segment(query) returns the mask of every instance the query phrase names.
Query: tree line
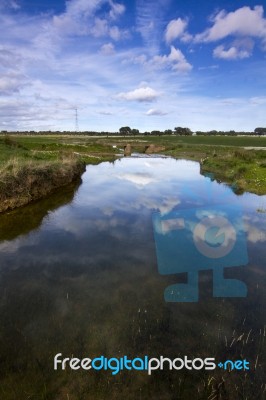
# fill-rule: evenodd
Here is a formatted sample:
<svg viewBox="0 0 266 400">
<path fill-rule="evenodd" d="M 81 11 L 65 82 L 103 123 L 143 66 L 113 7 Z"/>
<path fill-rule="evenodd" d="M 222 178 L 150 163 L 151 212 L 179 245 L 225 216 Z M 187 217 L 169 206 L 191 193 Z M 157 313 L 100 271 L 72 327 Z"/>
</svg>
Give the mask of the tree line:
<svg viewBox="0 0 266 400">
<path fill-rule="evenodd" d="M 102 131 L 101 132 L 95 131 L 33 131 L 12 131 L 2 130 L 0 134 L 6 134 L 10 135 L 14 134 L 37 135 L 71 135 L 75 134 L 77 135 L 100 136 L 134 136 L 138 135 L 151 136 L 173 135 L 182 136 L 189 136 L 193 135 L 204 136 L 232 136 L 251 135 L 262 136 L 266 135 L 266 128 L 260 127 L 255 128 L 253 132 L 243 131 L 237 131 L 233 130 L 227 131 L 219 131 L 215 130 L 205 131 L 197 131 L 193 132 L 190 128 L 186 127 L 176 127 L 172 130 L 173 129 L 167 129 L 163 131 L 157 130 L 147 131 L 141 132 L 137 129 L 126 126 L 119 128 L 119 131 L 114 132 Z"/>
</svg>

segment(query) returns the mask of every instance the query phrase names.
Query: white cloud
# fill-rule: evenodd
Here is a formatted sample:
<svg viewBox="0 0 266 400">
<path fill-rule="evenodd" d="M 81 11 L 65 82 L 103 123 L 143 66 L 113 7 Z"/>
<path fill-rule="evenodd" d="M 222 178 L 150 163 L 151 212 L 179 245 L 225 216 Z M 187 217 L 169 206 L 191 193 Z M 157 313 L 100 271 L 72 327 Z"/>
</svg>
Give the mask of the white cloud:
<svg viewBox="0 0 266 400">
<path fill-rule="evenodd" d="M 266 97 L 253 97 L 251 98 L 250 99 L 250 103 L 253 105 L 262 105 L 266 104 Z"/>
<path fill-rule="evenodd" d="M 147 56 L 144 54 L 140 54 L 142 55 L 139 55 L 130 59 L 130 61 L 134 63 L 135 64 L 141 64 L 143 65 L 147 63 Z"/>
<path fill-rule="evenodd" d="M 110 36 L 113 40 L 118 41 L 121 37 L 121 32 L 117 26 L 114 26 L 110 28 L 109 33 Z"/>
<path fill-rule="evenodd" d="M 91 28 L 90 32 L 93 36 L 97 38 L 100 37 L 108 36 L 115 41 L 117 41 L 121 39 L 121 38 L 125 38 L 129 37 L 129 32 L 126 30 L 121 30 L 116 26 L 109 26 L 108 20 L 99 18 L 95 18 L 95 22 L 93 27 Z"/>
<path fill-rule="evenodd" d="M 93 27 L 92 27 L 90 31 L 94 37 L 99 37 L 106 36 L 108 32 L 108 23 L 106 19 L 96 18 L 95 17 L 95 22 Z"/>
<path fill-rule="evenodd" d="M 237 47 L 233 46 L 227 49 L 225 49 L 224 45 L 220 45 L 214 49 L 213 54 L 215 58 L 218 58 L 226 60 L 234 60 L 247 58 L 251 56 L 251 54 L 249 51 L 245 50 L 238 49 Z"/>
<path fill-rule="evenodd" d="M 149 109 L 145 114 L 148 116 L 163 116 L 168 114 L 168 113 L 162 110 L 151 108 L 153 109 Z"/>
<path fill-rule="evenodd" d="M 226 60 L 236 60 L 240 59 L 249 58 L 252 54 L 254 43 L 250 38 L 242 38 L 244 39 L 239 39 L 235 40 L 227 49 L 224 45 L 220 45 L 215 48 L 213 52 L 213 57 L 218 58 Z"/>
<path fill-rule="evenodd" d="M 19 92 L 20 89 L 26 85 L 26 77 L 19 73 L 13 72 L 9 72 L 2 75 L 0 75 L 0 95 L 9 95 L 14 93 L 15 92 Z"/>
<path fill-rule="evenodd" d="M 113 115 L 113 112 L 109 111 L 99 111 L 98 113 L 101 115 L 109 116 Z"/>
<path fill-rule="evenodd" d="M 186 28 L 187 26 L 187 21 L 180 18 L 178 18 L 178 19 L 170 21 L 168 25 L 167 26 L 165 33 L 165 39 L 167 43 L 170 43 L 177 38 L 179 38 L 183 36 Z"/>
<path fill-rule="evenodd" d="M 148 102 L 152 102 L 158 98 L 160 94 L 156 91 L 150 87 L 141 87 L 132 91 L 119 93 L 116 97 L 119 99 L 130 101 Z"/>
<path fill-rule="evenodd" d="M 17 1 L 13 0 L 1 0 L 0 5 L 0 9 L 8 9 L 19 10 L 21 8 Z"/>
<path fill-rule="evenodd" d="M 245 6 L 227 14 L 224 10 L 215 15 L 212 19 L 213 25 L 212 27 L 207 29 L 202 33 L 195 35 L 195 42 L 208 42 L 217 41 L 225 38 L 231 35 L 238 36 L 248 36 L 260 38 L 266 41 L 266 19 L 263 18 L 264 11 L 262 6 L 255 6 L 253 10 L 249 7 Z"/>
<path fill-rule="evenodd" d="M 54 15 L 52 22 L 52 27 L 48 23 L 45 30 L 55 28 L 58 34 L 71 35 L 87 35 L 90 31 L 88 24 L 88 19 L 95 15 L 96 11 L 108 0 L 89 0 L 91 1 L 84 0 L 66 1 L 66 11 L 59 15 Z M 100 21 L 95 21 L 96 26 L 93 32 L 97 32 L 97 27 L 100 33 Z"/>
<path fill-rule="evenodd" d="M 11 69 L 17 69 L 17 66 L 20 61 L 21 61 L 21 57 L 17 56 L 19 55 L 11 49 L 2 46 L 1 48 L 0 46 L 0 66 Z"/>
<path fill-rule="evenodd" d="M 109 35 L 113 40 L 119 40 L 121 36 L 121 32 L 117 26 L 112 26 L 111 22 L 123 14 L 125 10 L 125 6 L 122 5 L 109 0 L 73 0 L 66 2 L 66 11 L 60 15 L 56 15 L 53 17 L 52 26 L 47 25 L 48 30 L 54 28 L 55 28 L 57 34 L 62 35 L 74 35 L 85 36 L 92 35 L 97 38 Z M 106 2 L 109 5 L 110 9 L 109 13 L 105 14 L 105 18 L 97 16 L 97 13 Z"/>
<path fill-rule="evenodd" d="M 112 43 L 107 43 L 102 46 L 100 50 L 101 54 L 106 55 L 110 55 L 114 54 L 115 51 L 114 46 Z"/>
<path fill-rule="evenodd" d="M 106 0 L 89 0 L 91 1 L 83 0 L 73 0 L 71 1 L 67 1 L 66 4 L 66 11 L 64 15 L 75 17 L 83 15 L 85 17 L 86 17 L 93 14 L 99 7 L 105 3 L 106 3 Z"/>
<path fill-rule="evenodd" d="M 130 173 L 121 173 L 116 177 L 119 178 L 119 179 L 129 181 L 129 182 L 134 184 L 137 188 L 143 188 L 143 187 L 155 182 L 156 182 L 156 180 L 151 174 L 142 172 L 144 173 L 134 173 L 136 174 Z"/>
<path fill-rule="evenodd" d="M 210 65 L 208 66 L 202 66 L 197 69 L 201 70 L 214 70 L 219 69 L 219 65 Z"/>
<path fill-rule="evenodd" d="M 147 52 L 151 55 L 157 54 L 159 50 L 160 46 L 161 39 L 165 26 L 165 19 L 166 15 L 167 7 L 171 0 L 136 0 L 136 29 L 141 35 L 143 39 Z"/>
<path fill-rule="evenodd" d="M 181 51 L 180 49 L 177 49 L 173 46 L 171 46 L 171 51 L 169 55 L 168 56 L 164 55 L 162 56 L 155 56 L 153 59 L 153 63 L 158 66 L 161 67 L 166 65 L 171 66 L 171 69 L 175 71 L 182 72 L 187 72 L 191 70 L 192 69 L 192 65 L 188 63 L 184 55 Z"/>
<path fill-rule="evenodd" d="M 124 13 L 126 8 L 125 7 L 123 4 L 115 3 L 112 1 L 110 1 L 111 10 L 110 10 L 109 14 L 111 18 L 111 19 L 115 19 Z"/>
<path fill-rule="evenodd" d="M 266 235 L 265 231 L 259 230 L 259 229 L 255 227 L 250 225 L 251 224 L 246 224 L 246 227 L 245 227 L 248 233 L 248 241 L 254 243 L 262 242 L 263 244 L 266 240 Z"/>
</svg>

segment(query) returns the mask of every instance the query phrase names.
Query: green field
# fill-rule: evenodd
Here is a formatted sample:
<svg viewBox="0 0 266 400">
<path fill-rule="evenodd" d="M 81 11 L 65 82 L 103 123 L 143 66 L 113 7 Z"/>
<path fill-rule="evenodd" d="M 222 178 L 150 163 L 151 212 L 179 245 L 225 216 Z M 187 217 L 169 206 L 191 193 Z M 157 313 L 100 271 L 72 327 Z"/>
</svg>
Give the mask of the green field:
<svg viewBox="0 0 266 400">
<path fill-rule="evenodd" d="M 147 146 L 151 144 L 164 147 L 159 152 L 173 157 L 193 160 L 201 162 L 201 173 L 214 173 L 215 179 L 232 185 L 238 193 L 248 191 L 259 194 L 266 194 L 266 137 L 196 136 L 132 136 L 128 137 L 118 136 L 89 136 L 72 134 L 66 135 L 39 135 L 0 135 L 0 180 L 9 171 L 24 165 L 41 165 L 49 163 L 54 164 L 70 158 L 80 159 L 88 164 L 97 164 L 103 161 L 111 161 L 123 155 L 124 147 L 127 143 L 131 144 L 133 152 L 144 153 Z"/>
</svg>

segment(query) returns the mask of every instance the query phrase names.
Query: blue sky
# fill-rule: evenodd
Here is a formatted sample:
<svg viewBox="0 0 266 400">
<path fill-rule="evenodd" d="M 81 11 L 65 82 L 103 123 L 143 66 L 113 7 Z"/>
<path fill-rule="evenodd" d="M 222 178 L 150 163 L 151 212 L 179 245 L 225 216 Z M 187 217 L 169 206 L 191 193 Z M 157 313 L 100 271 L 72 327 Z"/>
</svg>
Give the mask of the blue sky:
<svg viewBox="0 0 266 400">
<path fill-rule="evenodd" d="M 231 129 L 248 131 L 266 124 L 266 1 L 228 1 L 130 0 L 45 0 L 0 0 L 0 130 L 75 130 L 75 108 L 78 108 L 79 130 L 115 131 L 125 124 L 141 130 L 166 129 L 184 125 L 194 130 L 227 130 Z"/>
</svg>

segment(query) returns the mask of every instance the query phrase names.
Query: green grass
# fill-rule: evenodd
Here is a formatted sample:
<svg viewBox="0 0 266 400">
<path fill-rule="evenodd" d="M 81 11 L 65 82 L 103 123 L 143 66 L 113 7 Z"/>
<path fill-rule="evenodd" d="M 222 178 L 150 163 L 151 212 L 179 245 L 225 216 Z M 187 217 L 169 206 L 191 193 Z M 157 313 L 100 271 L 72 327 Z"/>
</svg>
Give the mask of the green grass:
<svg viewBox="0 0 266 400">
<path fill-rule="evenodd" d="M 58 161 L 64 157 L 68 157 L 73 154 L 88 163 L 98 163 L 102 161 L 110 160 L 114 159 L 117 150 L 112 147 L 112 145 L 100 142 L 96 139 L 92 140 L 89 138 L 79 138 L 72 136 L 14 136 L 8 137 L 0 136 L 0 167 L 12 158 L 19 160 L 22 163 L 29 160 L 40 162 Z"/>
<path fill-rule="evenodd" d="M 266 193 L 266 170 L 264 164 L 265 156 L 265 152 L 261 151 L 233 150 L 219 153 L 216 157 L 210 156 L 203 160 L 201 169 L 203 173 L 210 172 L 214 173 L 215 177 L 218 179 L 234 186 L 238 192 L 248 191 L 262 195 Z"/>
<path fill-rule="evenodd" d="M 57 189 L 79 178 L 85 168 L 84 161 L 81 156 L 75 154 L 73 150 L 66 151 L 59 148 L 58 151 L 46 150 L 37 150 L 33 143 L 29 141 L 26 142 L 7 136 L 0 138 L 0 213 L 23 205 L 48 195 Z"/>
<path fill-rule="evenodd" d="M 141 135 L 141 136 L 126 137 L 126 138 L 120 136 L 114 137 L 108 136 L 108 143 L 115 142 L 120 140 L 131 141 L 144 141 L 150 143 L 170 145 L 184 144 L 193 145 L 202 145 L 219 146 L 254 147 L 266 147 L 266 137 L 236 136 L 237 137 L 231 136 L 177 136 L 173 135 L 169 136 L 145 136 Z M 102 137 L 97 140 L 106 140 L 106 138 Z M 91 140 L 95 139 L 92 136 L 90 139 Z"/>
<path fill-rule="evenodd" d="M 219 136 L 178 136 L 170 137 L 172 136 L 164 137 L 159 137 L 151 138 L 159 141 L 166 138 L 165 143 L 173 143 L 177 142 L 181 144 L 200 145 L 224 146 L 230 146 L 251 147 L 266 147 L 266 137 L 237 137 L 223 136 L 225 137 Z"/>
<path fill-rule="evenodd" d="M 266 194 L 266 150 L 259 150 L 259 147 L 266 147 L 266 137 L 192 136 L 146 136 L 124 137 L 119 136 L 113 137 L 98 137 L 79 135 L 50 135 L 45 136 L 33 135 L 15 135 L 10 137 L 2 135 L 0 139 L 0 177 L 3 167 L 14 160 L 18 163 L 24 164 L 30 161 L 41 164 L 58 162 L 62 159 L 75 156 L 88 164 L 98 164 L 103 161 L 112 161 L 118 158 L 118 154 L 123 154 L 124 144 L 131 143 L 132 151 L 144 153 L 146 145 L 153 144 L 165 147 L 164 154 L 177 158 L 189 159 L 201 162 L 201 173 L 213 173 L 216 179 L 236 186 L 239 192 L 248 191 L 259 194 Z M 253 147 L 257 149 L 244 150 L 244 147 Z"/>
</svg>

